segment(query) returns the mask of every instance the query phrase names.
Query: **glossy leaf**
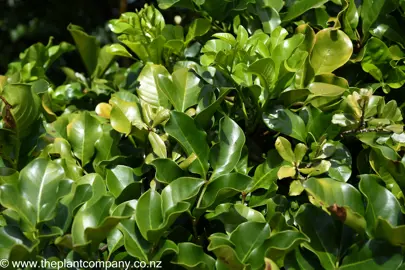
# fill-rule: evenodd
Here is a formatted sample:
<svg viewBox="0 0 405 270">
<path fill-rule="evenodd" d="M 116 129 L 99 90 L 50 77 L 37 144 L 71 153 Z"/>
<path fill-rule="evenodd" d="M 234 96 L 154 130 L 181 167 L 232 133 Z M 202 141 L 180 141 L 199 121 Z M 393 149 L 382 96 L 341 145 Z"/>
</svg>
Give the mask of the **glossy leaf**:
<svg viewBox="0 0 405 270">
<path fill-rule="evenodd" d="M 367 226 L 370 234 L 375 235 L 382 235 L 386 234 L 386 230 L 390 231 L 390 233 L 393 233 L 393 226 L 404 225 L 404 219 L 399 202 L 391 192 L 378 184 L 379 178 L 374 175 L 362 175 L 360 184 L 359 186 L 361 191 L 366 197 L 368 201 L 366 212 Z M 397 239 L 402 238 L 397 235 Z M 388 224 L 386 226 L 383 221 L 384 221 Z M 384 230 L 381 226 L 385 226 Z"/>
<path fill-rule="evenodd" d="M 301 15 L 305 12 L 312 8 L 318 7 L 327 2 L 329 1 L 327 0 L 303 0 L 301 1 L 296 1 L 289 9 L 287 13 L 283 19 L 283 21 L 288 21 L 293 19 Z"/>
<path fill-rule="evenodd" d="M 315 43 L 311 53 L 310 60 L 311 64 L 315 71 L 315 74 L 320 74 L 332 72 L 338 68 L 342 66 L 349 60 L 351 56 L 353 51 L 353 47 L 352 43 L 350 39 L 345 33 L 340 30 L 334 30 L 329 28 L 320 31 L 316 34 L 315 39 Z"/>
<path fill-rule="evenodd" d="M 350 249 L 348 255 L 344 259 L 342 263 L 341 269 L 363 269 L 367 268 L 378 269 L 397 269 L 401 263 L 401 257 L 399 249 L 391 246 L 385 242 L 380 241 L 376 240 L 368 240 L 363 246 L 359 245 L 355 245 Z"/>
<path fill-rule="evenodd" d="M 318 258 L 321 264 L 324 269 L 334 269 L 336 263 L 339 247 L 339 246 L 335 238 L 328 237 L 328 236 L 337 234 L 337 228 L 336 228 L 332 218 L 326 213 L 312 205 L 305 204 L 300 207 L 298 214 L 297 212 L 296 220 L 302 232 L 306 234 L 311 239 L 311 243 L 304 243 L 303 246 L 313 252 Z"/>
<path fill-rule="evenodd" d="M 89 75 L 93 74 L 95 70 L 97 65 L 98 57 L 100 50 L 100 46 L 95 36 L 91 36 L 84 32 L 82 28 L 76 25 L 70 24 L 68 28 L 74 40 L 79 51 L 81 57 Z"/>
<path fill-rule="evenodd" d="M 39 116 L 40 110 L 40 99 L 37 94 L 32 91 L 30 85 L 22 84 L 7 84 L 1 94 L 4 101 L 8 104 L 4 104 L 2 113 L 4 116 L 3 120 L 6 126 L 16 131 L 17 132 L 17 136 L 22 138 L 29 135 L 30 129 Z"/>
<path fill-rule="evenodd" d="M 184 267 L 188 269 L 199 269 L 210 270 L 215 269 L 214 264 L 215 266 L 215 260 L 210 256 L 203 252 L 203 250 L 201 246 L 196 245 L 192 243 L 181 243 L 177 246 L 179 247 L 179 251 L 176 257 L 173 259 L 172 263 Z"/>
<path fill-rule="evenodd" d="M 192 118 L 191 118 L 185 114 L 177 112 L 171 112 L 170 119 L 165 126 L 165 129 L 168 134 L 174 138 L 181 144 L 188 155 L 190 155 L 194 153 L 197 157 L 195 161 L 192 164 L 189 169 L 191 172 L 199 174 L 203 177 L 207 176 L 208 168 L 208 163 L 209 149 L 205 139 L 207 135 L 203 131 L 198 129 L 195 124 Z"/>
<path fill-rule="evenodd" d="M 141 195 L 138 201 L 135 214 L 136 222 L 143 237 L 148 240 L 153 242 L 158 240 L 162 236 L 166 229 L 174 223 L 176 218 L 182 213 L 188 211 L 191 206 L 189 202 L 194 199 L 204 182 L 203 180 L 195 178 L 178 178 L 167 186 L 160 195 L 156 190 L 151 189 Z M 155 211 L 149 211 L 152 207 Z"/>
<path fill-rule="evenodd" d="M 224 118 L 220 120 L 219 137 L 219 143 L 212 147 L 210 153 L 210 162 L 213 169 L 213 172 L 210 179 L 213 179 L 230 172 L 234 169 L 241 156 L 242 149 L 245 142 L 245 136 L 242 129 L 232 120 L 228 117 L 224 117 Z"/>
<path fill-rule="evenodd" d="M 57 204 L 59 200 L 70 192 L 72 180 L 65 180 L 65 174 L 63 168 L 56 163 L 42 158 L 40 158 L 33 161 L 21 171 L 18 182 L 7 184 L 0 186 L 0 200 L 2 205 L 17 212 L 20 217 L 22 222 L 21 226 L 34 230 L 36 225 L 42 222 L 49 221 L 55 216 Z"/>
<path fill-rule="evenodd" d="M 210 22 L 206 19 L 200 18 L 198 18 L 192 22 L 188 31 L 187 35 L 185 39 L 186 45 L 196 37 L 202 36 L 207 33 L 210 29 L 211 27 Z"/>
<path fill-rule="evenodd" d="M 172 104 L 177 111 L 184 112 L 188 108 L 193 105 L 197 104 L 197 100 L 201 90 L 200 79 L 190 72 L 186 68 L 178 69 L 169 77 L 164 74 L 156 74 L 155 81 L 159 91 L 163 92 L 164 94 Z"/>
<path fill-rule="evenodd" d="M 137 90 L 139 97 L 151 105 L 157 107 L 162 106 L 166 108 L 170 107 L 169 106 L 168 99 L 162 92 L 158 90 L 155 79 L 155 74 L 160 74 L 160 76 L 168 76 L 170 75 L 166 69 L 160 65 L 148 64 L 144 66 L 144 67 L 138 77 L 138 80 L 140 84 L 139 88 Z"/>
<path fill-rule="evenodd" d="M 210 182 L 207 186 L 205 193 L 204 193 L 199 205 L 200 208 L 207 208 L 211 206 L 217 202 L 233 196 L 246 190 L 248 186 L 252 184 L 252 179 L 245 175 L 237 173 L 229 173 L 231 174 L 226 174 L 219 177 Z"/>
<path fill-rule="evenodd" d="M 275 144 L 275 147 L 279 155 L 285 160 L 291 163 L 294 163 L 296 159 L 295 156 L 295 155 L 292 149 L 291 144 L 288 140 L 282 137 L 278 137 Z"/>
<path fill-rule="evenodd" d="M 186 172 L 179 167 L 175 162 L 169 159 L 163 159 L 159 158 L 154 160 L 153 160 L 151 164 L 155 167 L 156 171 L 155 177 L 157 181 L 167 184 L 168 184 L 174 180 L 183 176 L 185 176 Z"/>
<path fill-rule="evenodd" d="M 85 112 L 76 116 L 68 126 L 66 127 L 67 131 L 67 135 L 68 139 L 72 146 L 75 156 L 81 160 L 83 166 L 90 162 L 95 152 L 95 147 L 94 145 L 101 135 L 101 126 L 97 119 L 96 119 L 87 112 Z"/>
<path fill-rule="evenodd" d="M 288 136 L 290 136 L 303 142 L 305 142 L 307 134 L 305 130 L 305 124 L 301 117 L 295 114 L 289 110 L 282 107 L 277 106 L 272 108 L 268 111 L 263 114 L 264 123 L 271 129 L 282 133 Z"/>
</svg>

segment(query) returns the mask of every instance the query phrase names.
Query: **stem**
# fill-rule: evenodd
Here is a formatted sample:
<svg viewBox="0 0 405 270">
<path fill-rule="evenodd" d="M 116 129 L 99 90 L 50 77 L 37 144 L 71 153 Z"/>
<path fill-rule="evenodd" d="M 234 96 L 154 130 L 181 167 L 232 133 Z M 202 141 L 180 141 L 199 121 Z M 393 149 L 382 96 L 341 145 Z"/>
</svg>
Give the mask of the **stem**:
<svg viewBox="0 0 405 270">
<path fill-rule="evenodd" d="M 197 228 L 198 222 L 199 221 L 198 218 L 194 218 L 192 221 L 193 228 L 193 232 L 196 243 L 199 244 L 200 240 L 198 234 Z"/>
<path fill-rule="evenodd" d="M 247 113 L 246 107 L 244 103 L 245 98 L 243 93 L 241 89 L 240 88 L 236 88 L 239 95 L 240 103 L 242 110 L 245 121 L 246 128 L 247 126 L 248 128 L 249 121 Z"/>
<path fill-rule="evenodd" d="M 256 103 L 255 98 L 252 92 L 253 91 L 248 90 L 250 91 L 248 92 L 251 98 L 254 102 L 254 103 L 256 110 L 256 116 L 253 124 L 251 128 L 248 129 L 248 132 L 249 134 L 254 132 L 259 124 L 262 120 L 262 116 L 263 112 L 262 108 L 257 100 L 257 102 Z"/>
<path fill-rule="evenodd" d="M 383 129 L 384 128 L 364 128 L 362 129 L 354 129 L 345 131 L 341 133 L 341 136 L 348 135 L 363 133 L 377 132 L 382 133 L 391 133 L 391 131 Z"/>
<path fill-rule="evenodd" d="M 363 97 L 362 101 L 363 105 L 362 103 L 362 114 L 360 120 L 359 127 L 357 129 L 359 130 L 365 127 L 365 122 L 364 120 L 365 116 L 365 112 L 367 105 L 366 101 Z"/>
<path fill-rule="evenodd" d="M 2 156 L 2 159 L 8 162 L 12 165 L 13 169 L 17 170 L 18 169 L 17 167 L 17 163 L 10 158 L 6 156 Z"/>
<path fill-rule="evenodd" d="M 16 169 L 18 169 L 19 157 L 21 145 L 21 142 L 18 138 L 16 148 L 16 156 L 14 162 L 14 167 L 13 165 L 14 169 L 18 170 Z"/>
<path fill-rule="evenodd" d="M 132 135 L 129 135 L 128 138 L 135 148 L 137 148 L 137 147 Z"/>
<path fill-rule="evenodd" d="M 209 181 L 206 181 L 204 185 L 203 189 L 198 200 L 196 208 L 199 208 L 201 204 L 202 200 L 203 197 L 207 189 Z"/>
<path fill-rule="evenodd" d="M 120 12 L 121 14 L 126 12 L 127 10 L 127 0 L 121 0 L 120 3 Z"/>
<path fill-rule="evenodd" d="M 247 193 L 246 192 L 242 192 L 242 204 L 244 204 L 246 199 Z"/>
<path fill-rule="evenodd" d="M 103 253 L 108 249 L 108 245 L 105 245 L 100 248 L 99 249 L 100 252 Z"/>
</svg>

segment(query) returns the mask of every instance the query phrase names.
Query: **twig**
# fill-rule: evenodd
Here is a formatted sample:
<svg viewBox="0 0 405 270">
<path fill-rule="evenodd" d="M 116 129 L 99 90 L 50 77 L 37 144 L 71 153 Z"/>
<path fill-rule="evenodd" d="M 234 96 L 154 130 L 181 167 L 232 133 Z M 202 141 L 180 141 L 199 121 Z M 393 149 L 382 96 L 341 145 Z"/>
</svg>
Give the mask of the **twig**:
<svg viewBox="0 0 405 270">
<path fill-rule="evenodd" d="M 363 133 L 379 132 L 380 133 L 391 133 L 391 131 L 381 128 L 365 128 L 361 129 L 354 129 L 345 131 L 340 134 L 341 138 L 342 137 L 345 135 L 349 135 Z"/>
<path fill-rule="evenodd" d="M 120 14 L 122 14 L 126 12 L 127 10 L 127 0 L 121 0 L 120 3 Z"/>
</svg>

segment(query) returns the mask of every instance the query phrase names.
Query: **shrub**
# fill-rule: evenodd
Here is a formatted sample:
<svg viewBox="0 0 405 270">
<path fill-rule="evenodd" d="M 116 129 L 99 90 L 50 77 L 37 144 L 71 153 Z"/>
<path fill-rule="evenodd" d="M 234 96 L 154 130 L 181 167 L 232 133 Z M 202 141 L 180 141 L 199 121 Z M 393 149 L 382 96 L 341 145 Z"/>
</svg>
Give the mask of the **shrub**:
<svg viewBox="0 0 405 270">
<path fill-rule="evenodd" d="M 120 18 L 109 21 L 109 29 L 117 35 L 117 42 L 101 47 L 97 39 L 75 24 L 68 27 L 75 44 L 35 44 L 19 55 L 21 60 L 9 64 L 8 72 L 0 78 L 0 92 L 2 111 L 0 135 L 0 257 L 9 261 L 42 260 L 162 261 L 163 269 L 358 269 L 404 269 L 405 223 L 405 165 L 402 109 L 405 99 L 402 93 L 405 80 L 403 19 L 404 5 L 395 0 L 385 1 L 324 0 L 272 1 L 158 0 L 159 7 L 147 6 L 139 11 L 123 13 Z M 65 83 L 56 86 L 47 71 L 62 54 L 75 50 L 79 54 L 87 70 L 84 74 L 64 66 Z M 168 8 L 194 16 L 192 21 L 173 25 L 166 23 L 161 11 Z"/>
</svg>

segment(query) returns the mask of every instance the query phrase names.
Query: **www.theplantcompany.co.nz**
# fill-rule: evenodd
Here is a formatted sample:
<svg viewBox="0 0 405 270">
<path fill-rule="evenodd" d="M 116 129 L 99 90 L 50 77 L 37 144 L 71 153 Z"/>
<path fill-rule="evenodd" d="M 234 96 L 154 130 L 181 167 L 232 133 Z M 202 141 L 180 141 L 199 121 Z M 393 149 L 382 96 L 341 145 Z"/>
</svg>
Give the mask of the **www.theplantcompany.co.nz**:
<svg viewBox="0 0 405 270">
<path fill-rule="evenodd" d="M 87 269 L 121 269 L 125 270 L 134 269 L 146 269 L 150 268 L 157 269 L 163 268 L 161 261 L 151 261 L 149 262 L 137 261 L 84 261 L 82 260 L 72 261 L 64 259 L 63 261 L 53 261 L 44 259 L 37 261 L 9 261 L 6 259 L 2 259 L 0 262 L 0 268 L 5 268 L 18 269 L 23 269 L 27 268 L 34 269 L 58 269 L 58 270 L 66 268 Z"/>
</svg>

